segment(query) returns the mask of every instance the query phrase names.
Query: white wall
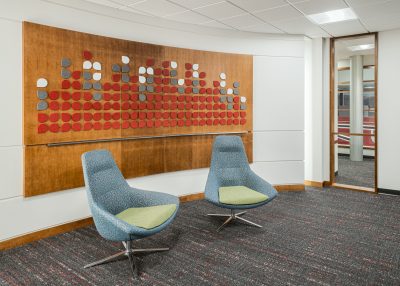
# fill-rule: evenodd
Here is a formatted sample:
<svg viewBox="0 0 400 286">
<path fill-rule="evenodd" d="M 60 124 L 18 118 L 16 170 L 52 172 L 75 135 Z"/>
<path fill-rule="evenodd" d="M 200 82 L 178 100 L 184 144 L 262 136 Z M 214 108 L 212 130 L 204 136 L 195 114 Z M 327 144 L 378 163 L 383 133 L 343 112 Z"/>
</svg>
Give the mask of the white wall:
<svg viewBox="0 0 400 286">
<path fill-rule="evenodd" d="M 255 87 L 254 92 L 254 169 L 273 184 L 303 183 L 304 177 L 304 155 L 302 151 L 304 133 L 303 114 L 302 108 L 304 97 L 303 86 L 304 70 L 303 65 L 304 41 L 303 37 L 286 37 L 237 32 L 186 25 L 135 16 L 123 11 L 114 11 L 77 0 L 64 1 L 14 0 L 2 5 L 0 12 L 0 36 L 3 40 L 0 55 L 0 82 L 2 89 L 0 96 L 3 107 L 0 117 L 0 159 L 0 241 L 17 236 L 90 216 L 85 193 L 83 188 L 53 193 L 26 199 L 22 197 L 23 164 L 22 117 L 22 21 L 28 21 L 119 38 L 174 46 L 217 51 L 243 53 L 256 55 L 254 62 Z M 203 192 L 208 169 L 195 170 L 157 175 L 129 180 L 129 182 L 140 188 L 162 191 L 178 195 Z"/>
<path fill-rule="evenodd" d="M 379 32 L 378 67 L 378 132 L 378 188 L 400 191 L 400 174 L 399 170 L 400 154 L 399 150 L 400 144 L 400 134 L 399 130 L 400 112 L 399 80 L 400 52 L 399 54 L 400 38 L 400 30 L 393 30 L 395 31 Z"/>
</svg>

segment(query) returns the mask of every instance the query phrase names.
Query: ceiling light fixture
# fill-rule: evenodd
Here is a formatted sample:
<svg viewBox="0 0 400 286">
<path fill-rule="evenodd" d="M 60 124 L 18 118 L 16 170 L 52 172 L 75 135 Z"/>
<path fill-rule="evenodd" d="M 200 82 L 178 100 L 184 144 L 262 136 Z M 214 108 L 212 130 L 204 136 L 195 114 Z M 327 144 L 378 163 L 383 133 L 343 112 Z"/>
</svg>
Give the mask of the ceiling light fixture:
<svg viewBox="0 0 400 286">
<path fill-rule="evenodd" d="M 334 10 L 315 14 L 307 15 L 307 18 L 316 24 L 320 25 L 337 22 L 346 21 L 356 19 L 358 18 L 351 8 L 346 8 L 344 9 Z"/>
<path fill-rule="evenodd" d="M 374 49 L 375 45 L 373 44 L 363 44 L 359 45 L 353 46 L 348 47 L 349 50 L 355 52 L 353 51 L 358 51 Z"/>
</svg>

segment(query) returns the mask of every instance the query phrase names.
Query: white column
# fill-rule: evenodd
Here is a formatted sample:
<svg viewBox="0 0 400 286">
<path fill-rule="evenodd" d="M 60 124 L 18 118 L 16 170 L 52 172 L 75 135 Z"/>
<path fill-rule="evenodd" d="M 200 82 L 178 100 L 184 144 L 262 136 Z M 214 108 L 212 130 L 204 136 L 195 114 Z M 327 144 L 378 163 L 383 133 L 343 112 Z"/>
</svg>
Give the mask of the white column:
<svg viewBox="0 0 400 286">
<path fill-rule="evenodd" d="M 363 57 L 360 55 L 357 56 L 353 56 L 350 58 L 351 66 L 350 93 L 350 133 L 356 133 L 363 134 Z M 355 161 L 363 161 L 363 136 L 351 136 L 350 141 L 350 160 Z"/>
</svg>

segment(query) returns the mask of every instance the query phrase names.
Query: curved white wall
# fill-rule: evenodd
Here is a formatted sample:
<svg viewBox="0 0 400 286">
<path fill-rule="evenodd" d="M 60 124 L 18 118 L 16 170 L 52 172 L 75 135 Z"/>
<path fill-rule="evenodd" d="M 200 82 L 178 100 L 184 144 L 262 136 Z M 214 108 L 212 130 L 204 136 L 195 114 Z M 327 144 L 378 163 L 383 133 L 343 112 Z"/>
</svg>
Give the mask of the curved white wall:
<svg viewBox="0 0 400 286">
<path fill-rule="evenodd" d="M 0 241 L 31 232 L 91 216 L 83 187 L 26 199 L 22 197 L 22 163 L 23 159 L 22 124 L 22 21 L 28 21 L 107 36 L 125 39 L 180 47 L 225 52 L 254 54 L 254 103 L 254 161 L 253 168 L 273 184 L 303 183 L 304 177 L 303 146 L 303 111 L 287 112 L 287 105 L 295 104 L 300 110 L 304 104 L 304 66 L 303 58 L 304 50 L 304 37 L 287 37 L 227 31 L 146 18 L 121 11 L 115 11 L 78 0 L 54 0 L 50 1 L 30 0 L 14 0 L 3 3 L 0 12 L 0 36 L 3 40 L 0 56 L 1 67 L 0 74 L 0 82 L 2 89 L 0 96 L 3 107 L 0 117 L 0 164 Z M 151 176 L 128 180 L 137 187 L 166 192 L 178 195 L 203 192 L 208 169 L 199 169 Z"/>
</svg>

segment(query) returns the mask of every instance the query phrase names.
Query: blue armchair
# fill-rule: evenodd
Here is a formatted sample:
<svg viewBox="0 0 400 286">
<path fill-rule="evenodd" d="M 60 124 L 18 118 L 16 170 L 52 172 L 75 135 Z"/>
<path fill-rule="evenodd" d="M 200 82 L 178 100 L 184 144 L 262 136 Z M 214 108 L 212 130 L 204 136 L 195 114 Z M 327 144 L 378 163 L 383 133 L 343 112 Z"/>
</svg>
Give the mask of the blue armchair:
<svg viewBox="0 0 400 286">
<path fill-rule="evenodd" d="M 168 194 L 141 190 L 130 187 L 124 178 L 109 152 L 105 150 L 96 150 L 82 154 L 82 161 L 85 184 L 89 203 L 96 228 L 101 236 L 108 240 L 115 241 L 121 241 L 125 249 L 118 253 L 106 258 L 84 266 L 86 268 L 112 261 L 121 256 L 128 256 L 133 274 L 138 276 L 138 267 L 134 255 L 140 253 L 149 252 L 166 251 L 170 249 L 166 248 L 142 249 L 134 249 L 132 246 L 132 241 L 139 239 L 158 233 L 167 227 L 173 220 L 177 212 L 179 205 L 179 198 Z"/>
<path fill-rule="evenodd" d="M 242 217 L 247 211 L 235 212 L 239 210 L 254 208 L 264 205 L 272 201 L 277 195 L 277 191 L 267 182 L 253 172 L 250 167 L 248 161 L 241 138 L 238 136 L 217 136 L 214 142 L 210 169 L 205 189 L 205 198 L 210 202 L 220 207 L 230 209 L 230 214 L 208 214 L 208 216 L 227 218 L 225 222 L 216 230 L 219 231 L 230 222 L 237 220 L 259 227 L 261 226 Z"/>
</svg>

